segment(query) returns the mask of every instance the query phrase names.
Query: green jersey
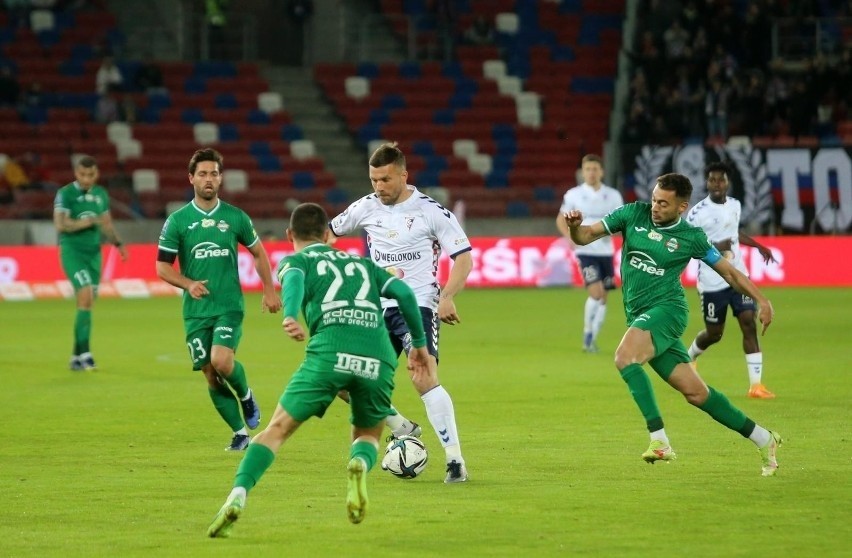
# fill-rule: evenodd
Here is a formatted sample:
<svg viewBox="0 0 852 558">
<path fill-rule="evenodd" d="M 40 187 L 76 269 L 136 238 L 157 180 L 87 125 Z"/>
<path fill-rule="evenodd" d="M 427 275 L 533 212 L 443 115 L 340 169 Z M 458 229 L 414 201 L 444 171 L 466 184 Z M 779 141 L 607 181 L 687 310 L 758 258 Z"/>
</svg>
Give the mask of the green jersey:
<svg viewBox="0 0 852 558">
<path fill-rule="evenodd" d="M 368 259 L 333 249 L 327 245 L 317 243 L 282 259 L 277 270 L 279 281 L 285 286 L 285 274 L 298 273 L 304 277 L 304 295 L 301 308 L 311 336 L 306 349 L 309 353 L 345 353 L 374 358 L 396 367 L 397 358 L 384 323 L 381 305 L 381 295 L 385 294 L 390 284 L 398 280 Z"/>
<path fill-rule="evenodd" d="M 691 258 L 700 259 L 711 266 L 722 257 L 708 239 L 703 229 L 691 225 L 679 218 L 674 224 L 662 227 L 653 224 L 651 216 L 651 203 L 637 202 L 624 205 L 604 217 L 602 223 L 609 234 L 622 232 L 623 238 L 621 253 L 621 274 L 625 310 L 629 323 L 647 309 L 661 305 L 675 306 L 689 312 L 680 277 Z"/>
<path fill-rule="evenodd" d="M 72 219 L 82 219 L 88 217 L 97 217 L 109 211 L 109 197 L 106 190 L 98 185 L 93 185 L 88 191 L 84 191 L 76 181 L 59 188 L 55 198 L 54 211 L 67 212 Z M 100 226 L 96 225 L 84 229 L 72 232 L 60 232 L 59 237 L 59 243 L 62 248 L 81 251 L 94 252 L 100 250 L 101 240 Z"/>
<path fill-rule="evenodd" d="M 244 312 L 244 304 L 238 269 L 238 244 L 250 247 L 259 242 L 259 238 L 248 215 L 239 208 L 219 200 L 216 206 L 207 213 L 192 201 L 168 217 L 159 236 L 158 248 L 163 251 L 176 254 L 183 275 L 193 280 L 207 280 L 206 286 L 210 294 L 196 300 L 185 291 L 183 295 L 183 319 L 215 316 L 233 312 Z"/>
</svg>

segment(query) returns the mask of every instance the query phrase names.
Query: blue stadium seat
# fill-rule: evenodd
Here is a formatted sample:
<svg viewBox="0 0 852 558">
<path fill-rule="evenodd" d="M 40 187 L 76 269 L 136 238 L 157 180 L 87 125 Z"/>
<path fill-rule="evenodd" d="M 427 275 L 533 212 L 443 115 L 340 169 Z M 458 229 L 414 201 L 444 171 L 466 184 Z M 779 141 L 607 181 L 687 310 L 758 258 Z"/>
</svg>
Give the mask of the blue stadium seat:
<svg viewBox="0 0 852 558">
<path fill-rule="evenodd" d="M 433 145 L 431 141 L 417 141 L 412 144 L 412 153 L 423 157 L 427 157 L 435 154 Z"/>
<path fill-rule="evenodd" d="M 536 201 L 543 202 L 551 202 L 556 200 L 556 197 L 553 186 L 535 186 L 533 196 Z"/>
<path fill-rule="evenodd" d="M 182 110 L 181 115 L 181 121 L 188 124 L 194 124 L 206 121 L 201 110 L 196 108 L 190 108 Z"/>
<path fill-rule="evenodd" d="M 297 189 L 312 189 L 315 185 L 315 180 L 312 172 L 304 171 L 300 171 L 292 173 L 293 187 Z"/>
<path fill-rule="evenodd" d="M 218 125 L 219 131 L 219 141 L 225 142 L 238 141 L 240 138 L 239 132 L 236 125 L 232 123 L 224 123 Z"/>
<path fill-rule="evenodd" d="M 403 62 L 399 65 L 399 73 L 401 77 L 408 79 L 417 79 L 421 77 L 421 70 L 419 62 L 407 61 Z"/>
<path fill-rule="evenodd" d="M 266 155 L 255 155 L 258 165 L 259 170 L 263 172 L 278 172 L 282 170 L 282 166 L 280 160 L 274 154 L 270 154 Z"/>
<path fill-rule="evenodd" d="M 385 110 L 381 108 L 371 110 L 369 114 L 368 123 L 372 125 L 376 125 L 380 126 L 388 123 L 390 119 L 390 114 Z"/>
<path fill-rule="evenodd" d="M 185 80 L 184 85 L 184 92 L 194 94 L 200 94 L 206 92 L 206 84 L 205 80 L 199 77 L 191 76 Z"/>
<path fill-rule="evenodd" d="M 531 213 L 529 206 L 525 201 L 515 200 L 508 203 L 506 209 L 506 216 L 512 218 L 525 218 L 530 217 Z"/>
<path fill-rule="evenodd" d="M 368 79 L 372 79 L 376 78 L 379 74 L 379 68 L 377 64 L 370 62 L 363 62 L 357 65 L 356 72 L 356 76 L 364 77 Z"/>
<path fill-rule="evenodd" d="M 85 75 L 85 68 L 82 60 L 72 58 L 61 63 L 59 67 L 59 71 L 61 75 L 71 77 Z"/>
<path fill-rule="evenodd" d="M 508 173 L 505 171 L 500 170 L 500 171 L 492 169 L 492 171 L 486 178 L 485 185 L 489 188 L 504 188 L 508 187 Z"/>
<path fill-rule="evenodd" d="M 216 96 L 214 100 L 214 104 L 215 108 L 220 109 L 235 109 L 238 107 L 238 103 L 236 97 L 233 93 L 221 93 Z"/>
<path fill-rule="evenodd" d="M 246 122 L 249 124 L 269 124 L 271 121 L 269 115 L 265 112 L 259 109 L 253 109 L 248 113 Z"/>
<path fill-rule="evenodd" d="M 272 156 L 271 148 L 268 142 L 264 141 L 252 141 L 249 145 L 249 153 L 256 157 L 267 155 Z"/>
<path fill-rule="evenodd" d="M 328 204 L 337 205 L 341 205 L 346 203 L 349 201 L 349 197 L 348 193 L 344 190 L 340 188 L 332 188 L 326 192 L 325 200 Z"/>
<path fill-rule="evenodd" d="M 436 109 L 433 114 L 433 122 L 436 124 L 440 124 L 447 125 L 455 123 L 455 111 L 452 109 Z"/>
<path fill-rule="evenodd" d="M 281 127 L 281 139 L 288 141 L 288 142 L 303 139 L 304 135 L 302 130 L 300 126 L 293 124 L 286 124 Z"/>
<path fill-rule="evenodd" d="M 406 102 L 403 96 L 399 94 L 386 94 L 382 99 L 381 104 L 381 108 L 390 110 L 391 109 L 403 108 L 406 106 Z"/>
<path fill-rule="evenodd" d="M 159 93 L 154 93 L 148 96 L 148 107 L 156 109 L 168 108 L 172 106 L 171 98 L 168 93 L 164 92 L 157 92 Z"/>
</svg>

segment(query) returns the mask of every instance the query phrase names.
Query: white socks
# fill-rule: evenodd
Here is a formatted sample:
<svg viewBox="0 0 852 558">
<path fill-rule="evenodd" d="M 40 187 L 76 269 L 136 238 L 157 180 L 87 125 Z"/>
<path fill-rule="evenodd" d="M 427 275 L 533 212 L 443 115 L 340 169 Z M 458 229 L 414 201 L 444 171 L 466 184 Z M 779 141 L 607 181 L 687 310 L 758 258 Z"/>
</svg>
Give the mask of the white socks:
<svg viewBox="0 0 852 558">
<path fill-rule="evenodd" d="M 659 441 L 663 442 L 668 445 L 669 441 L 666 434 L 664 428 L 656 431 L 650 432 L 650 439 L 653 441 Z"/>
<path fill-rule="evenodd" d="M 696 360 L 698 356 L 699 356 L 705 351 L 698 347 L 695 340 L 694 340 L 688 350 L 689 357 L 693 360 Z"/>
<path fill-rule="evenodd" d="M 449 394 L 442 386 L 438 385 L 421 396 L 426 409 L 427 416 L 441 443 L 445 450 L 448 462 L 452 460 L 463 463 L 461 456 L 460 443 L 458 436 L 454 412 L 453 404 Z"/>
<path fill-rule="evenodd" d="M 600 331 L 605 318 L 606 312 L 606 304 L 601 301 L 597 301 L 597 309 L 594 315 L 592 322 L 592 332 L 593 340 L 597 338 Z"/>
<path fill-rule="evenodd" d="M 759 425 L 756 425 L 752 433 L 749 437 L 750 440 L 753 441 L 758 448 L 762 448 L 768 444 L 770 440 L 771 435 L 768 430 Z"/>
<path fill-rule="evenodd" d="M 758 353 L 746 354 L 745 357 L 747 366 L 750 385 L 760 384 L 762 377 L 762 352 L 756 352 Z"/>
<path fill-rule="evenodd" d="M 598 308 L 598 301 L 592 297 L 588 297 L 585 303 L 584 312 L 584 334 L 593 333 L 593 324 Z"/>
</svg>

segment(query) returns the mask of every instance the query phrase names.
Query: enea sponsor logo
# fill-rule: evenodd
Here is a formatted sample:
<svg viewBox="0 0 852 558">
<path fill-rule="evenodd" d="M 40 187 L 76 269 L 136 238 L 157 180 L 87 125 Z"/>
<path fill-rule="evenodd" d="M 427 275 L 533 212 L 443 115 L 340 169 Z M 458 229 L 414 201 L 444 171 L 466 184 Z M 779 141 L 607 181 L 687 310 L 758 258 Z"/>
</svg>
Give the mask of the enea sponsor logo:
<svg viewBox="0 0 852 558">
<path fill-rule="evenodd" d="M 628 264 L 632 267 L 649 274 L 650 275 L 663 276 L 665 272 L 665 269 L 659 268 L 657 262 L 646 253 L 637 251 L 632 251 L 628 253 Z"/>
<path fill-rule="evenodd" d="M 191 251 L 196 259 L 204 259 L 214 257 L 226 257 L 230 256 L 230 250 L 227 248 L 223 248 L 212 242 L 203 242 L 193 247 Z"/>
</svg>

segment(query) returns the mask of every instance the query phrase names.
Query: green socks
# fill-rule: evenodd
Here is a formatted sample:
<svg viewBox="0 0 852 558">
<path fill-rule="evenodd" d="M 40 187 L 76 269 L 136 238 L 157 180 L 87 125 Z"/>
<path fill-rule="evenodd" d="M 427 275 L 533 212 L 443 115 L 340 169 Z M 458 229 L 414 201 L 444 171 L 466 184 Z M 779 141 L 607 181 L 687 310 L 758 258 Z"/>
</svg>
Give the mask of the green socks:
<svg viewBox="0 0 852 558">
<path fill-rule="evenodd" d="M 260 443 L 251 443 L 248 447 L 245 455 L 238 468 L 234 482 L 234 487 L 241 487 L 245 488 L 247 492 L 256 485 L 260 478 L 271 465 L 275 459 L 275 455 L 271 449 Z"/>
<path fill-rule="evenodd" d="M 87 310 L 77 309 L 74 327 L 74 355 L 79 355 L 90 351 L 91 319 L 91 310 Z"/>
<path fill-rule="evenodd" d="M 627 384 L 630 392 L 644 417 L 646 421 L 649 432 L 653 432 L 663 429 L 663 423 L 650 380 L 641 365 L 633 363 L 621 370 L 620 373 L 623 379 Z"/>
<path fill-rule="evenodd" d="M 754 428 L 754 423 L 740 410 L 731 403 L 725 395 L 708 386 L 709 391 L 709 395 L 707 399 L 699 408 L 708 414 L 715 420 L 730 429 L 738 432 L 747 437 L 749 436 Z"/>
<path fill-rule="evenodd" d="M 248 386 L 244 368 L 242 364 L 238 361 L 234 361 L 234 366 L 230 375 L 226 377 L 222 376 L 233 389 L 240 400 L 246 397 L 248 393 Z"/>
<path fill-rule="evenodd" d="M 357 457 L 363 459 L 367 466 L 367 471 L 371 470 L 377 459 L 377 448 L 372 443 L 361 441 L 359 441 L 352 444 L 350 451 L 350 459 Z"/>
<path fill-rule="evenodd" d="M 208 388 L 211 399 L 216 410 L 231 429 L 235 432 L 245 427 L 241 413 L 239 403 L 227 386 L 221 384 L 217 389 Z"/>
</svg>

